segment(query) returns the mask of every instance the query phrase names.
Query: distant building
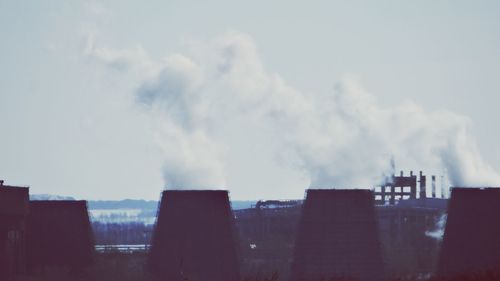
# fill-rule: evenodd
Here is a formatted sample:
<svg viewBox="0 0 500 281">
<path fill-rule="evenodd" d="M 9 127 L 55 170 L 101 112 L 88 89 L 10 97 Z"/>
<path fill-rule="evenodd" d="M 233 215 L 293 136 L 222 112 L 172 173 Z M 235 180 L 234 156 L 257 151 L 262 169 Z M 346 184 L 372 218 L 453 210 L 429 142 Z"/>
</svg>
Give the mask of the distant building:
<svg viewBox="0 0 500 281">
<path fill-rule="evenodd" d="M 234 211 L 236 222 L 236 228 L 238 232 L 239 252 L 242 259 L 242 276 L 250 278 L 257 276 L 271 276 L 273 273 L 278 272 L 281 280 L 288 280 L 291 259 L 295 243 L 296 230 L 302 207 L 302 200 L 262 200 L 257 202 L 253 208 L 238 210 Z"/>
<path fill-rule="evenodd" d="M 384 260 L 388 277 L 423 278 L 430 275 L 434 272 L 440 248 L 440 238 L 429 234 L 435 231 L 437 236 L 443 230 L 437 229 L 439 220 L 445 220 L 446 207 L 448 200 L 435 198 L 416 199 L 400 200 L 394 205 L 378 205 L 375 207 L 377 216 L 380 236 L 383 247 Z"/>
<path fill-rule="evenodd" d="M 435 194 L 435 177 L 432 177 L 432 193 L 427 193 L 420 190 L 418 185 L 425 187 L 425 175 L 416 176 L 411 173 L 407 177 L 402 174 L 389 178 L 383 186 L 385 190 L 378 186 L 373 194 L 375 201 L 375 214 L 382 251 L 385 274 L 387 278 L 424 278 L 431 275 L 435 270 L 441 243 L 442 228 L 446 220 L 447 199 L 437 198 L 427 198 L 427 194 Z M 298 223 L 304 206 L 302 200 L 268 200 L 259 202 L 252 208 L 235 211 L 236 225 L 239 235 L 239 244 L 242 261 L 242 271 L 246 277 L 264 273 L 268 275 L 277 270 L 280 274 L 280 278 L 289 279 Z M 349 204 L 350 199 L 345 197 L 345 204 Z"/>
</svg>

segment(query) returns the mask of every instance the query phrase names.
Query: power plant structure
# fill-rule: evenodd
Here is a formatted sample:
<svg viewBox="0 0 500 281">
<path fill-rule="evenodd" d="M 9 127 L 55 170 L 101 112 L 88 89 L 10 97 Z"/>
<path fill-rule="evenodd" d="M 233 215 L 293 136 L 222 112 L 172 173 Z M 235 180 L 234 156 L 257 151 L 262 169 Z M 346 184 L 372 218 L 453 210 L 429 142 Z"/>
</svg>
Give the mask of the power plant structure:
<svg viewBox="0 0 500 281">
<path fill-rule="evenodd" d="M 24 273 L 26 269 L 26 247 L 25 243 L 26 227 L 26 219 L 29 209 L 29 189 L 25 187 L 21 187 L 5 185 L 3 180 L 0 180 L 0 280 L 11 280 L 15 275 Z"/>
<path fill-rule="evenodd" d="M 428 192 L 427 178 L 421 171 L 418 176 L 411 173 L 406 177 L 402 171 L 398 176 L 393 175 L 380 186 L 374 188 L 378 226 L 383 248 L 383 254 L 387 272 L 392 277 L 410 276 L 417 277 L 428 276 L 434 272 L 439 254 L 440 246 L 440 240 L 427 234 L 433 231 L 446 212 L 447 199 L 437 198 L 435 176 L 431 176 L 431 192 Z M 441 188 L 441 197 L 445 189 Z M 426 196 L 431 193 L 431 197 Z"/>
<path fill-rule="evenodd" d="M 374 187 L 374 192 L 376 204 L 381 205 L 395 205 L 400 200 L 410 200 L 432 198 L 437 198 L 436 183 L 436 178 L 433 174 L 431 177 L 431 197 L 428 197 L 427 184 L 427 176 L 420 170 L 418 178 L 411 170 L 409 176 L 404 175 L 403 171 L 401 171 L 399 177 L 394 174 L 386 178 L 384 182 L 381 185 Z M 444 197 L 444 186 L 442 186 L 440 191 L 442 199 Z"/>
<path fill-rule="evenodd" d="M 181 280 L 204 281 L 231 281 L 240 279 L 239 263 L 234 230 L 234 217 L 230 207 L 228 192 L 220 190 L 168 190 L 163 192 L 151 245 L 148 264 L 150 269 L 157 280 L 168 281 Z"/>
<path fill-rule="evenodd" d="M 437 274 L 441 276 L 450 277 L 461 274 L 468 273 L 500 272 L 500 188 L 458 188 L 456 187 L 452 189 L 452 194 L 449 206 L 448 214 Z"/>
<path fill-rule="evenodd" d="M 435 270 L 440 248 L 440 240 L 431 234 L 436 230 L 438 222 L 442 220 L 447 208 L 447 199 L 426 196 L 431 192 L 423 192 L 426 186 L 425 177 L 422 173 L 415 175 L 411 172 L 406 176 L 402 172 L 398 175 L 393 175 L 378 187 L 374 187 L 372 195 L 375 200 L 375 213 L 382 252 L 386 278 L 411 277 L 421 278 L 431 275 Z M 268 274 L 278 270 L 285 281 L 290 275 L 290 270 L 295 243 L 297 229 L 303 206 L 303 200 L 264 200 L 258 202 L 251 208 L 234 211 L 239 238 L 240 250 L 242 261 L 242 272 L 246 276 L 252 276 L 259 271 Z M 431 184 L 436 186 L 434 179 Z M 442 188 L 440 196 L 444 194 Z"/>
<path fill-rule="evenodd" d="M 29 188 L 5 185 L 3 180 L 0 180 L 0 280 L 15 280 L 19 276 L 49 267 L 64 267 L 70 269 L 80 269 L 90 264 L 94 250 L 91 227 L 88 214 L 86 201 L 29 201 Z"/>
<path fill-rule="evenodd" d="M 301 213 L 303 200 L 259 200 L 253 207 L 246 209 L 234 210 L 236 226 L 238 237 L 239 251 L 241 259 L 242 271 L 242 276 L 269 276 L 276 272 L 280 273 L 280 280 L 287 280 L 289 275 L 291 260 L 295 243 L 297 226 L 299 218 Z"/>
<path fill-rule="evenodd" d="M 94 249 L 93 236 L 89 219 L 86 201 L 67 200 L 65 201 L 30 201 L 29 207 L 30 211 L 28 218 L 27 237 L 27 261 L 28 269 L 32 272 L 42 268 L 58 266 L 73 269 L 82 269 L 91 264 Z"/>
<path fill-rule="evenodd" d="M 451 200 L 444 198 L 444 185 L 437 191 L 435 177 L 411 173 L 393 175 L 371 190 L 357 190 L 313 189 L 307 190 L 305 200 L 260 200 L 249 208 L 232 211 L 227 190 L 167 190 L 162 192 L 150 247 L 146 245 L 147 265 L 153 277 L 160 281 L 182 280 L 201 281 L 218 280 L 227 281 L 266 276 L 278 271 L 281 280 L 294 281 L 327 278 L 353 278 L 366 281 L 400 278 L 423 280 L 431 276 L 446 277 L 464 273 L 500 272 L 500 188 L 453 188 Z M 15 280 L 16 276 L 42 272 L 48 268 L 82 269 L 91 264 L 94 253 L 94 245 L 86 201 L 29 201 L 29 189 L 25 187 L 9 186 L 0 181 L 0 280 Z"/>
<path fill-rule="evenodd" d="M 353 278 L 361 280 L 382 280 L 384 273 L 381 247 L 376 219 L 373 194 L 368 190 L 319 190 L 309 189 L 307 193 L 297 231 L 295 246 L 291 271 L 291 280 L 327 280 L 331 278 Z"/>
</svg>

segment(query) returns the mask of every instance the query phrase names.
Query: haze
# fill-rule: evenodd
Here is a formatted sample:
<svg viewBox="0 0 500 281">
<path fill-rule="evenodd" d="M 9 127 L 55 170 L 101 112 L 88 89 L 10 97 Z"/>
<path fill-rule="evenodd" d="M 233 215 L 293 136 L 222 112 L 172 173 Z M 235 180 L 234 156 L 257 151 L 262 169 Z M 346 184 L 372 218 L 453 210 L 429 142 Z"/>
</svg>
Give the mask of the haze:
<svg viewBox="0 0 500 281">
<path fill-rule="evenodd" d="M 146 3 L 117 1 L 0 1 L 0 178 L 10 184 L 31 186 L 30 192 L 66 195 L 84 199 L 159 198 L 162 188 L 227 188 L 232 199 L 302 198 L 306 187 L 369 187 L 377 182 L 382 174 L 391 172 L 390 160 L 395 159 L 396 169 L 413 170 L 445 176 L 450 185 L 500 185 L 500 152 L 495 148 L 500 139 L 497 127 L 500 85 L 496 82 L 500 67 L 500 4 L 496 1 L 334 1 L 294 3 L 287 1 L 214 1 L 198 3 L 194 1 L 159 1 Z"/>
</svg>

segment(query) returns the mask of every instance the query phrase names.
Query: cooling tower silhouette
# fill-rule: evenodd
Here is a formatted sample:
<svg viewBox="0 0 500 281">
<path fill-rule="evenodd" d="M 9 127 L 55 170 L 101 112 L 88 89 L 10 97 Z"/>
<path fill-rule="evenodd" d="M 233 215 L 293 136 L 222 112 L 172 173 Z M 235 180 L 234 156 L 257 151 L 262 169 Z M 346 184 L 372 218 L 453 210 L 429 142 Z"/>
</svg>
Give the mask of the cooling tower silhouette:
<svg viewBox="0 0 500 281">
<path fill-rule="evenodd" d="M 239 280 L 239 263 L 236 251 L 236 245 L 233 232 L 233 223 L 234 218 L 231 210 L 227 191 L 213 190 L 169 190 L 163 192 L 149 258 L 149 266 L 151 271 L 159 280 L 172 281 L 182 280 L 199 281 L 228 281 Z"/>
<path fill-rule="evenodd" d="M 291 281 L 306 280 L 328 280 L 332 278 L 351 278 L 357 280 L 381 280 L 383 276 L 383 264 L 375 214 L 373 192 L 366 190 L 308 190 L 299 224 L 295 246 L 294 258 L 291 270 Z"/>
<path fill-rule="evenodd" d="M 28 218 L 27 241 L 27 251 L 28 269 L 32 270 L 37 267 L 54 266 L 61 266 L 75 268 L 80 268 L 89 265 L 91 261 L 94 248 L 92 232 L 88 214 L 86 201 L 72 201 L 30 201 L 29 205 L 30 211 Z"/>
<path fill-rule="evenodd" d="M 500 188 L 487 188 L 483 189 L 475 188 L 453 188 L 451 199 L 448 206 L 448 214 L 438 267 L 438 275 L 445 276 L 450 276 L 458 274 L 491 271 L 500 272 Z"/>
</svg>

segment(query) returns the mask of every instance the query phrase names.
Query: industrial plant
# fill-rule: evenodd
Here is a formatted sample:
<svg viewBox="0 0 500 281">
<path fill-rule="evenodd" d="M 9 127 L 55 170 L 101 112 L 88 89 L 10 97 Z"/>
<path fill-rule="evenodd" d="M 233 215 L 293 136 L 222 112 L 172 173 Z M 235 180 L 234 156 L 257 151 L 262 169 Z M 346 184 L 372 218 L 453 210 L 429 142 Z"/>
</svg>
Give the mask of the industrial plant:
<svg viewBox="0 0 500 281">
<path fill-rule="evenodd" d="M 49 280 L 54 272 L 73 280 L 100 280 L 92 274 L 109 267 L 99 264 L 109 257 L 124 259 L 131 257 L 140 260 L 133 265 L 139 267 L 140 280 L 171 281 L 178 280 L 206 281 L 265 280 L 305 281 L 310 280 L 350 280 L 371 281 L 394 280 L 438 280 L 466 274 L 498 274 L 500 267 L 500 188 L 452 188 L 451 199 L 445 198 L 444 185 L 437 189 L 435 176 L 431 176 L 430 189 L 424 173 L 406 175 L 402 172 L 386 178 L 383 183 L 370 189 L 307 189 L 303 200 L 260 200 L 249 208 L 232 210 L 228 190 L 163 190 L 149 244 L 145 247 L 121 252 L 115 249 L 112 253 L 96 249 L 86 201 L 71 200 L 53 201 L 29 201 L 29 188 L 6 185 L 0 180 L 0 280 Z M 121 265 L 124 272 L 131 265 L 126 263 Z"/>
</svg>

